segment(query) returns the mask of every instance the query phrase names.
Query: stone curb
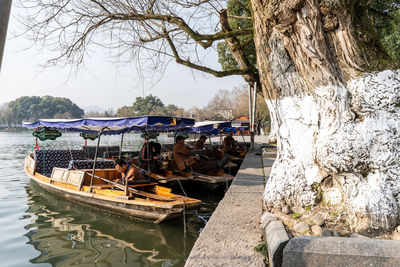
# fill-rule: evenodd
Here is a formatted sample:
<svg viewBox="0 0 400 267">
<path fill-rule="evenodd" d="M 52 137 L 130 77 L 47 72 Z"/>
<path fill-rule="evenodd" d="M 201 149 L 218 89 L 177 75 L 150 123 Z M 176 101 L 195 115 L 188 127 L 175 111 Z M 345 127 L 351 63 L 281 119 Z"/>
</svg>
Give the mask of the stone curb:
<svg viewBox="0 0 400 267">
<path fill-rule="evenodd" d="M 290 239 L 290 241 L 282 222 L 272 213 L 266 212 L 261 216 L 261 224 L 264 240 L 268 246 L 268 251 L 269 263 L 271 267 L 275 267 L 279 266 L 286 267 L 331 266 L 339 267 L 356 266 L 400 266 L 400 241 L 392 240 L 386 240 L 369 238 L 358 234 L 353 234 L 349 237 L 345 237 L 301 236 Z"/>
<path fill-rule="evenodd" d="M 286 245 L 289 240 L 288 236 L 282 222 L 278 220 L 277 221 L 277 217 L 270 213 L 265 212 L 262 217 L 261 223 L 263 231 L 264 240 L 268 243 L 268 250 L 269 266 L 274 267 L 281 266 L 282 262 L 283 249 L 284 249 Z"/>
<path fill-rule="evenodd" d="M 381 240 L 366 238 L 330 237 L 321 237 L 301 236 L 290 239 L 283 252 L 283 267 L 328 266 L 342 267 L 353 266 L 400 266 L 400 242 L 393 240 Z"/>
</svg>

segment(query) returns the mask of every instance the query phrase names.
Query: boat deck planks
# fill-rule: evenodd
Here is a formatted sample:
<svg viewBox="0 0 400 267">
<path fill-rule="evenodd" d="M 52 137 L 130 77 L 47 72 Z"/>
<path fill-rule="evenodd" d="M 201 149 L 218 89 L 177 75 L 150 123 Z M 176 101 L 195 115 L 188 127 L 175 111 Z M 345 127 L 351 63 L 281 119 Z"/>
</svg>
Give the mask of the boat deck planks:
<svg viewBox="0 0 400 267">
<path fill-rule="evenodd" d="M 86 173 L 87 170 L 71 170 L 60 168 L 54 168 L 51 177 L 45 176 L 35 171 L 35 165 L 31 153 L 25 160 L 25 171 L 31 178 L 35 182 L 45 189 L 61 195 L 67 199 L 71 199 L 114 212 L 126 214 L 148 220 L 158 223 L 165 220 L 181 216 L 184 210 L 187 212 L 197 208 L 202 201 L 195 199 L 171 193 L 171 189 L 159 186 L 155 183 L 142 184 L 132 185 L 128 186 L 133 195 L 126 196 L 124 191 L 111 188 L 112 187 L 100 179 L 93 178 L 93 186 L 90 192 L 90 173 Z M 114 169 L 95 170 L 95 176 L 102 175 L 112 178 L 116 177 Z M 143 195 L 134 195 L 139 192 Z"/>
</svg>

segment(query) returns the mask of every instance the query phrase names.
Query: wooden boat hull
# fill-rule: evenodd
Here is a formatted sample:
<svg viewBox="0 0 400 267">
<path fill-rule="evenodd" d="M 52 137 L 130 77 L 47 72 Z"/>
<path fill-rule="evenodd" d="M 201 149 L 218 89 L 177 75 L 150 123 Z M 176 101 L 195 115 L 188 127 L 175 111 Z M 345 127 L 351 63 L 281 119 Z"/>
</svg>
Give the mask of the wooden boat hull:
<svg viewBox="0 0 400 267">
<path fill-rule="evenodd" d="M 126 215 L 158 223 L 170 219 L 176 218 L 182 216 L 183 212 L 187 213 L 199 207 L 202 201 L 179 196 L 175 200 L 170 202 L 154 201 L 136 198 L 134 199 L 120 199 L 115 197 L 109 197 L 95 193 L 96 191 L 92 193 L 86 190 L 81 191 L 73 186 L 69 185 L 60 186 L 59 184 L 51 183 L 51 179 L 38 173 L 31 169 L 33 163 L 29 164 L 30 159 L 25 159 L 25 170 L 34 182 L 47 191 L 57 194 L 67 199 L 79 202 L 93 206 L 99 209 Z"/>
</svg>

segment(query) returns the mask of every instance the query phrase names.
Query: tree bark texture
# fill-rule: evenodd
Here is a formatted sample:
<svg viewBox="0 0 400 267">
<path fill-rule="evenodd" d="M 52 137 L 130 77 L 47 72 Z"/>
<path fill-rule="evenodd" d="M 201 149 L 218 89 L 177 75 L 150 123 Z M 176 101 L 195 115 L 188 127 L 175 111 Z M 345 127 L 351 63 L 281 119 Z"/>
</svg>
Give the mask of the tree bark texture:
<svg viewBox="0 0 400 267">
<path fill-rule="evenodd" d="M 11 0 L 0 0 L 0 70 L 3 56 L 4 49 L 6 37 L 8 23 L 11 6 Z"/>
<path fill-rule="evenodd" d="M 400 128 L 400 72 L 397 63 L 391 60 L 379 41 L 367 9 L 367 1 L 357 0 L 252 0 L 257 58 L 263 93 L 270 109 L 272 121 L 276 127 L 278 155 L 265 190 L 265 204 L 268 209 L 278 209 L 285 204 L 293 206 L 328 205 L 349 216 L 350 222 L 355 229 L 389 229 L 398 224 L 400 200 L 400 168 L 399 164 L 400 146 L 399 134 Z"/>
</svg>

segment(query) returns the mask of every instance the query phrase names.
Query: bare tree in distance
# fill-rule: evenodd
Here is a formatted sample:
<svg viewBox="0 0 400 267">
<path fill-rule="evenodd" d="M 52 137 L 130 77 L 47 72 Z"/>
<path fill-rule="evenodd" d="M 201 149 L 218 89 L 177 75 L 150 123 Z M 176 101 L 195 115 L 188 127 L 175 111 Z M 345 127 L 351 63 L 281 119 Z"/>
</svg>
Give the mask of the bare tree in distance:
<svg viewBox="0 0 400 267">
<path fill-rule="evenodd" d="M 192 109 L 192 113 L 197 120 L 213 120 L 220 119 L 229 120 L 239 116 L 246 115 L 247 117 L 249 108 L 248 103 L 249 99 L 249 91 L 246 85 L 243 85 L 235 87 L 231 90 L 223 89 L 218 90 L 214 95 L 212 99 L 208 102 L 206 106 L 202 108 L 194 107 Z M 263 122 L 269 121 L 269 112 L 264 98 L 262 96 L 257 98 L 257 108 L 258 112 L 257 120 L 261 120 Z M 223 115 L 224 111 L 231 111 L 230 117 L 224 117 Z"/>
</svg>

